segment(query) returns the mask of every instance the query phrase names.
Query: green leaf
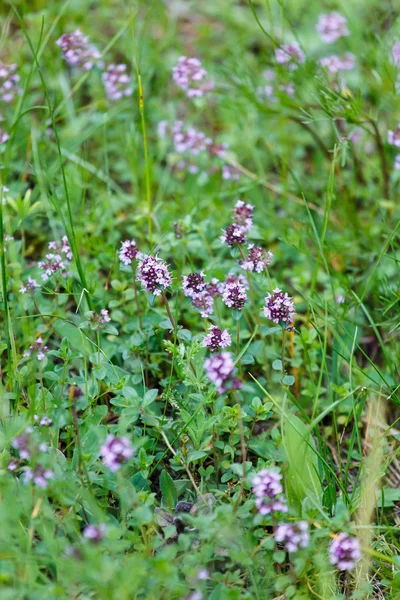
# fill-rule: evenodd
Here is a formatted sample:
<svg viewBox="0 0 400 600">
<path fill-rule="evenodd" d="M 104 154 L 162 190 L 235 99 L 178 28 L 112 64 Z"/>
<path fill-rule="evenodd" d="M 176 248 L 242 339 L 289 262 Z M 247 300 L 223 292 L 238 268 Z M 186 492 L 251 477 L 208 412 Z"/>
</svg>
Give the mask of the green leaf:
<svg viewBox="0 0 400 600">
<path fill-rule="evenodd" d="M 285 385 L 291 386 L 294 384 L 295 380 L 294 376 L 288 375 L 283 378 L 282 383 Z"/>
<path fill-rule="evenodd" d="M 273 369 L 277 371 L 282 371 L 282 362 L 279 358 L 278 360 L 273 361 L 272 366 Z"/>
<path fill-rule="evenodd" d="M 298 417 L 292 414 L 285 415 L 282 431 L 282 442 L 285 450 L 288 466 L 287 466 L 285 482 L 286 484 L 288 501 L 294 511 L 301 515 L 301 507 L 304 500 L 308 498 L 314 507 L 322 508 L 321 500 L 322 488 L 318 473 L 318 456 L 316 452 L 315 444 L 308 428 Z"/>
<path fill-rule="evenodd" d="M 164 502 L 168 505 L 169 508 L 174 508 L 177 502 L 178 496 L 175 485 L 173 480 L 165 469 L 161 473 L 159 482 Z"/>
<path fill-rule="evenodd" d="M 239 321 L 240 320 L 242 315 L 242 311 L 237 309 L 232 309 L 232 316 L 235 321 Z"/>
</svg>

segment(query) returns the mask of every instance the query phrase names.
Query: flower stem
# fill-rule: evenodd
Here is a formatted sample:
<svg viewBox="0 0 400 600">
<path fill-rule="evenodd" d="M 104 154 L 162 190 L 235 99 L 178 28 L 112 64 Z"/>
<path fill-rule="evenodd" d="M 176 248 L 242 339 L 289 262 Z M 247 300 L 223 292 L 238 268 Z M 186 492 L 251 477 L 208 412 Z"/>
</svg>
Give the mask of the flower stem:
<svg viewBox="0 0 400 600">
<path fill-rule="evenodd" d="M 166 296 L 165 292 L 162 292 L 162 297 L 164 301 L 169 319 L 174 330 L 176 333 L 176 327 L 177 329 L 176 323 L 172 315 L 172 314 L 168 300 Z"/>
</svg>

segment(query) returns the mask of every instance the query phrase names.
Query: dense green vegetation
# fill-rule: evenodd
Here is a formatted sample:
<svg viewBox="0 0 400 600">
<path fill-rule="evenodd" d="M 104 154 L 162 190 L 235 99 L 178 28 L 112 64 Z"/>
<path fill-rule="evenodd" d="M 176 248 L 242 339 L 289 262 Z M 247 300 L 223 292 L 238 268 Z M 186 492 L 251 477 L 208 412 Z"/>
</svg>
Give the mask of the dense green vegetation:
<svg viewBox="0 0 400 600">
<path fill-rule="evenodd" d="M 392 1 L 308 2 L 301 0 L 163 0 L 123 2 L 119 0 L 18 0 L 1 6 L 0 69 L 0 301 L 0 595 L 2 600 L 182 600 L 400 598 L 399 522 L 400 480 L 399 446 L 400 150 L 400 8 Z"/>
</svg>

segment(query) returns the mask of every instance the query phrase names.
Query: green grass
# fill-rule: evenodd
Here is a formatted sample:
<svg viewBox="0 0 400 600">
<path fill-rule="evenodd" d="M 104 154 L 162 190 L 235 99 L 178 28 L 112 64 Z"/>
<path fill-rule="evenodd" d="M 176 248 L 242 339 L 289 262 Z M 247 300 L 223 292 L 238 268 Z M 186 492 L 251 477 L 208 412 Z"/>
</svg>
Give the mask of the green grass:
<svg viewBox="0 0 400 600">
<path fill-rule="evenodd" d="M 399 427 L 399 172 L 395 168 L 396 147 L 387 143 L 388 131 L 398 127 L 400 103 L 392 47 L 400 38 L 399 6 L 389 1 L 324 4 L 302 0 L 113 2 L 20 0 L 1 7 L 0 62 L 17 65 L 21 91 L 9 104 L 0 99 L 1 127 L 10 137 L 0 148 L 0 271 L 0 593 L 2 600 L 102 599 L 107 600 L 182 600 L 398 598 L 400 594 L 398 512 L 400 498 Z M 100 65 L 87 72 L 68 65 L 55 41 L 79 28 L 99 50 L 104 64 L 125 63 L 134 93 L 115 102 L 106 98 Z M 182 292 L 182 277 L 200 271 L 223 282 L 230 272 L 247 276 L 248 300 L 239 314 L 216 297 L 213 316 L 204 319 Z M 232 251 L 219 240 L 238 199 L 254 204 L 254 223 L 247 240 L 274 253 L 270 266 L 262 274 L 242 270 L 238 263 L 247 246 Z M 201 344 L 211 322 L 230 332 L 232 357 L 242 388 L 219 394 L 203 367 L 211 352 Z M 142 253 L 156 255 L 168 264 L 172 282 L 160 297 L 147 293 L 136 279 L 138 262 L 126 267 L 119 260 L 120 243 L 131 238 Z M 263 468 L 280 471 L 289 513 L 261 516 L 256 509 L 251 479 Z M 212 93 L 190 100 L 172 79 L 172 70 L 181 56 L 198 57 L 214 82 Z M 177 121 L 202 132 L 217 145 L 228 144 L 226 152 L 177 153 L 172 138 L 172 124 Z M 297 313 L 292 332 L 268 320 L 263 314 L 264 298 L 278 286 L 293 298 Z M 329 562 L 329 545 L 340 531 L 358 537 L 362 556 L 353 569 L 342 573 Z M 49 252 L 48 243 L 66 235 L 73 255 L 64 270 L 43 281 L 38 263 Z M 292 554 L 273 539 L 277 524 L 307 521 L 310 544 Z M 328 45 L 314 30 L 320 14 L 337 10 L 347 18 L 350 34 Z M 135 454 L 113 473 L 100 453 L 108 435 L 128 438 Z M 294 41 L 302 47 L 307 60 L 293 70 L 276 63 L 275 49 Z M 352 52 L 356 66 L 339 77 L 319 67 L 321 57 Z M 25 480 L 38 465 L 51 472 L 46 487 Z M 98 544 L 84 536 L 89 524 L 106 526 Z M 29 439 L 29 457 L 17 447 L 25 434 Z M 41 288 L 19 292 L 33 276 Z M 230 166 L 238 178 L 223 179 L 222 166 Z M 99 325 L 98 316 L 106 308 L 112 320 Z M 41 336 L 44 358 L 31 348 Z M 166 136 L 160 135 L 160 121 L 168 122 Z M 275 74 L 272 83 L 262 73 L 268 69 Z M 271 83 L 273 96 L 260 89 Z M 44 415 L 52 425 L 38 425 Z"/>
</svg>

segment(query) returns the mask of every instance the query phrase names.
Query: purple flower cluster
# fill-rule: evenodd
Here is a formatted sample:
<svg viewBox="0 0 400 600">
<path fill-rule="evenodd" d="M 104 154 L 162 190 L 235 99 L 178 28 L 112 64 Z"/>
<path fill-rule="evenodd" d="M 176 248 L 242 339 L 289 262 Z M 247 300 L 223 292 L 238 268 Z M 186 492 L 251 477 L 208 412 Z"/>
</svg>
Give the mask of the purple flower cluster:
<svg viewBox="0 0 400 600">
<path fill-rule="evenodd" d="M 207 289 L 199 295 L 192 299 L 192 303 L 193 307 L 197 309 L 202 317 L 206 318 L 211 315 L 214 311 L 214 300 L 212 295 Z"/>
<path fill-rule="evenodd" d="M 233 283 L 227 283 L 222 294 L 222 298 L 225 305 L 231 308 L 238 310 L 242 310 L 247 300 L 247 296 L 246 291 L 243 285 L 238 282 Z"/>
<path fill-rule="evenodd" d="M 227 277 L 225 281 L 226 282 L 220 285 L 222 285 L 222 289 L 221 294 L 222 294 L 224 290 L 226 285 L 234 283 L 239 283 L 243 288 L 247 290 L 249 289 L 249 285 L 247 280 L 245 276 L 241 273 L 237 274 L 230 272 Z"/>
<path fill-rule="evenodd" d="M 44 489 L 47 487 L 49 480 L 54 478 L 54 473 L 50 470 L 39 463 L 37 459 L 41 460 L 41 455 L 49 450 L 47 444 L 40 441 L 40 437 L 38 437 L 38 430 L 30 426 L 25 428 L 24 432 L 20 435 L 14 438 L 11 443 L 12 448 L 16 450 L 19 458 L 11 461 L 8 466 L 8 470 L 14 471 L 18 468 L 20 461 L 24 461 L 33 460 L 34 465 L 25 467 L 23 478 L 24 483 L 28 483 L 31 481 L 40 488 Z M 40 421 L 41 426 L 49 426 L 52 422 L 48 417 L 43 417 Z"/>
<path fill-rule="evenodd" d="M 239 389 L 241 386 L 241 382 L 234 376 L 235 368 L 231 353 L 227 352 L 223 352 L 220 354 L 216 354 L 205 360 L 204 365 L 208 379 L 215 385 L 219 394 L 223 394 L 230 389 Z"/>
<path fill-rule="evenodd" d="M 327 43 L 332 43 L 341 37 L 350 35 L 347 25 L 347 20 L 344 16 L 334 10 L 333 12 L 326 14 L 321 14 L 317 23 L 316 29 L 321 39 Z"/>
<path fill-rule="evenodd" d="M 92 312 L 91 312 L 88 320 L 91 325 L 92 329 L 96 330 L 100 330 L 105 324 L 111 321 L 108 310 L 106 309 L 101 309 L 100 313 Z"/>
<path fill-rule="evenodd" d="M 204 279 L 205 275 L 204 271 L 199 273 L 192 273 L 187 276 L 183 276 L 183 282 L 182 286 L 183 290 L 185 296 L 190 298 L 195 299 L 202 296 L 203 293 L 207 286 L 207 285 Z"/>
<path fill-rule="evenodd" d="M 246 234 L 251 228 L 253 224 L 253 214 L 254 206 L 239 199 L 236 204 L 233 210 L 233 223 L 226 228 L 223 235 L 220 238 L 221 242 L 226 244 L 230 248 L 246 243 Z"/>
<path fill-rule="evenodd" d="M 32 447 L 33 441 L 31 436 L 32 428 L 28 427 L 23 434 L 13 439 L 11 444 L 13 448 L 17 450 L 19 455 L 20 459 L 25 460 L 31 458 L 32 452 Z"/>
<path fill-rule="evenodd" d="M 52 425 L 53 423 L 52 419 L 46 415 L 40 418 L 36 413 L 34 416 L 34 421 L 41 427 L 48 427 Z"/>
<path fill-rule="evenodd" d="M 138 253 L 137 257 L 139 260 L 136 278 L 142 285 L 145 291 L 151 293 L 156 296 L 160 295 L 170 285 L 172 280 L 168 270 L 168 267 L 164 261 L 156 256 L 146 255 L 147 254 Z"/>
<path fill-rule="evenodd" d="M 270 264 L 273 257 L 272 252 L 264 250 L 262 247 L 257 247 L 253 244 L 248 244 L 248 254 L 247 259 L 239 261 L 240 266 L 245 270 L 260 273 L 266 270 Z"/>
<path fill-rule="evenodd" d="M 253 485 L 252 490 L 256 497 L 255 504 L 260 514 L 265 515 L 275 512 L 287 512 L 288 508 L 283 493 L 283 489 L 281 483 L 282 475 L 266 468 L 257 473 L 252 482 Z"/>
<path fill-rule="evenodd" d="M 400 123 L 395 130 L 389 130 L 388 133 L 388 143 L 397 147 L 400 147 Z"/>
<path fill-rule="evenodd" d="M 5 144 L 8 140 L 10 136 L 9 135 L 5 130 L 0 127 L 0 145 L 1 145 Z"/>
<path fill-rule="evenodd" d="M 14 99 L 16 95 L 20 95 L 22 91 L 19 85 L 20 77 L 16 72 L 17 70 L 17 65 L 15 64 L 7 65 L 0 62 L 0 100 L 8 104 Z"/>
<path fill-rule="evenodd" d="M 277 63 L 281 65 L 286 65 L 289 70 L 293 70 L 297 69 L 299 64 L 305 63 L 305 55 L 298 44 L 292 43 L 294 44 L 284 44 L 279 48 L 275 49 L 275 55 Z"/>
<path fill-rule="evenodd" d="M 41 336 L 39 336 L 31 346 L 30 344 L 29 350 L 24 351 L 24 358 L 26 358 L 30 357 L 33 352 L 34 355 L 35 353 L 38 360 L 41 361 L 45 358 L 46 353 L 48 349 L 48 347 L 44 342 Z"/>
<path fill-rule="evenodd" d="M 224 234 L 220 236 L 221 243 L 226 243 L 229 248 L 232 248 L 238 245 L 246 243 L 246 238 L 245 231 L 242 226 L 238 225 L 235 223 L 228 226 L 224 232 Z"/>
<path fill-rule="evenodd" d="M 320 59 L 319 63 L 322 67 L 326 68 L 329 72 L 334 74 L 340 72 L 340 71 L 351 70 L 355 67 L 356 59 L 354 55 L 350 52 L 346 52 L 342 57 L 335 55 L 331 55 Z"/>
<path fill-rule="evenodd" d="M 102 80 L 104 85 L 106 96 L 111 100 L 115 101 L 133 95 L 133 90 L 131 78 L 127 73 L 127 66 L 124 64 L 110 64 L 102 75 Z"/>
<path fill-rule="evenodd" d="M 119 253 L 119 258 L 121 262 L 125 265 L 130 265 L 136 258 L 139 251 L 136 244 L 135 240 L 126 240 L 121 243 L 121 247 Z"/>
<path fill-rule="evenodd" d="M 41 277 L 45 282 L 54 274 L 59 272 L 65 278 L 68 274 L 68 268 L 69 262 L 72 258 L 73 255 L 66 236 L 63 236 L 60 242 L 54 241 L 49 242 L 48 246 L 49 250 L 54 250 L 45 256 L 46 260 L 38 262 L 38 267 L 44 271 Z"/>
<path fill-rule="evenodd" d="M 56 44 L 62 49 L 63 57 L 69 65 L 86 71 L 90 71 L 96 63 L 99 64 L 99 60 L 101 56 L 98 50 L 88 42 L 88 37 L 82 34 L 81 30 L 76 30 L 75 32 L 63 34 L 57 41 Z"/>
<path fill-rule="evenodd" d="M 38 487 L 42 489 L 46 489 L 48 487 L 49 481 L 55 478 L 54 473 L 50 470 L 39 464 L 32 468 L 28 466 L 24 472 L 23 480 L 25 484 L 32 482 Z"/>
<path fill-rule="evenodd" d="M 286 330 L 291 330 L 295 315 L 295 307 L 291 297 L 289 297 L 287 293 L 283 293 L 279 288 L 276 288 L 271 295 L 269 292 L 265 299 L 264 314 L 270 320 L 281 325 L 285 325 Z"/>
<path fill-rule="evenodd" d="M 253 216 L 254 206 L 250 204 L 240 200 L 238 200 L 233 210 L 233 220 L 236 225 L 242 228 L 243 232 L 248 232 L 252 228 L 253 224 Z"/>
<path fill-rule="evenodd" d="M 83 533 L 83 537 L 93 543 L 100 543 L 104 538 L 106 531 L 106 527 L 104 524 L 94 525 L 90 524 L 85 527 Z"/>
<path fill-rule="evenodd" d="M 231 337 L 227 330 L 223 331 L 214 325 L 210 325 L 208 334 L 203 338 L 202 345 L 209 348 L 211 352 L 215 352 L 222 348 L 222 349 L 231 345 Z"/>
<path fill-rule="evenodd" d="M 343 532 L 338 534 L 332 542 L 329 549 L 330 559 L 330 563 L 336 566 L 340 570 L 344 571 L 353 569 L 357 560 L 361 558 L 361 551 L 360 544 L 357 538 L 351 536 Z"/>
<path fill-rule="evenodd" d="M 222 168 L 222 179 L 225 180 L 239 181 L 241 175 L 240 171 L 236 168 L 230 165 L 225 164 Z"/>
<path fill-rule="evenodd" d="M 36 279 L 34 279 L 29 276 L 28 275 L 28 279 L 26 283 L 22 285 L 19 291 L 22 294 L 26 293 L 28 290 L 31 291 L 37 288 L 38 288 L 42 287 L 37 283 Z"/>
<path fill-rule="evenodd" d="M 192 155 L 196 156 L 205 151 L 212 144 L 212 140 L 203 133 L 190 126 L 189 127 L 185 127 L 182 121 L 176 121 L 172 128 L 172 135 L 175 151 L 179 154 L 187 152 Z"/>
<path fill-rule="evenodd" d="M 295 552 L 300 548 L 306 548 L 309 544 L 310 536 L 308 523 L 304 521 L 301 521 L 296 523 L 284 523 L 277 526 L 274 536 L 275 541 L 279 543 L 283 543 L 287 552 Z"/>
<path fill-rule="evenodd" d="M 124 463 L 131 459 L 134 454 L 134 450 L 132 447 L 130 440 L 124 437 L 118 438 L 108 434 L 106 441 L 101 448 L 100 454 L 106 467 L 107 467 L 113 472 L 117 471 L 121 466 Z"/>
<path fill-rule="evenodd" d="M 207 71 L 203 68 L 199 59 L 195 58 L 189 58 L 182 56 L 178 59 L 178 64 L 173 69 L 173 80 L 186 94 L 188 98 L 200 97 L 212 90 L 214 86 L 212 81 L 207 79 Z"/>
</svg>

